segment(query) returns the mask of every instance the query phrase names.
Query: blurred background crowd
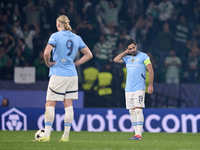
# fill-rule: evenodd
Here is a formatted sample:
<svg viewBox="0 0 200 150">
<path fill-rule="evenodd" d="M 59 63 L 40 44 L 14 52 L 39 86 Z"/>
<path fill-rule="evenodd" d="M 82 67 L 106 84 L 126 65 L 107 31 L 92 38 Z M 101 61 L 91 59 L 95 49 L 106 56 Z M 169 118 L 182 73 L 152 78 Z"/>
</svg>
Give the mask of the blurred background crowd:
<svg viewBox="0 0 200 150">
<path fill-rule="evenodd" d="M 13 80 L 14 72 L 14 67 L 19 66 L 36 66 L 36 80 L 48 80 L 48 69 L 45 65 L 43 58 L 43 52 L 49 38 L 52 33 L 57 31 L 55 21 L 59 15 L 68 15 L 73 32 L 81 36 L 84 41 L 92 51 L 94 59 L 77 68 L 79 76 L 79 82 L 81 85 L 84 81 L 83 70 L 90 66 L 95 67 L 100 72 L 106 71 L 112 73 L 115 87 L 123 82 L 123 69 L 124 65 L 113 63 L 113 58 L 120 53 L 125 50 L 124 43 L 129 38 L 136 40 L 139 51 L 145 52 L 150 56 L 155 72 L 155 82 L 162 83 L 200 83 L 200 71 L 199 67 L 200 59 L 200 0 L 22 0 L 18 1 L 14 0 L 1 0 L 0 7 L 0 80 Z M 81 54 L 77 53 L 77 59 L 81 57 Z"/>
</svg>

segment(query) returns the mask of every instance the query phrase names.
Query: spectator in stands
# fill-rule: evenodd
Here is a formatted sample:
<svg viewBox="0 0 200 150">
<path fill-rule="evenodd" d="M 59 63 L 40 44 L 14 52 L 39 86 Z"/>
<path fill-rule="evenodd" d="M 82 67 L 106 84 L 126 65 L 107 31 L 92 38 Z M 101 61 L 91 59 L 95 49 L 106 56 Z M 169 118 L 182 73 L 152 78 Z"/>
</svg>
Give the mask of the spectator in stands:
<svg viewBox="0 0 200 150">
<path fill-rule="evenodd" d="M 142 51 L 146 52 L 150 50 L 151 48 L 151 50 L 155 49 L 156 46 L 157 48 L 156 43 L 156 35 L 158 31 L 158 29 L 157 25 L 156 25 L 153 17 L 151 16 L 153 15 L 146 15 L 145 19 L 144 20 L 144 24 L 142 32 L 143 36 L 143 44 L 144 50 Z"/>
<path fill-rule="evenodd" d="M 22 22 L 22 16 L 17 5 L 16 7 L 15 5 L 14 9 L 11 20 L 13 26 L 18 27 L 19 27 Z"/>
<path fill-rule="evenodd" d="M 57 13 L 58 17 L 60 15 L 66 14 L 70 16 L 70 18 L 72 18 L 72 23 L 73 21 L 75 16 L 74 15 L 75 12 L 74 11 L 75 6 L 76 8 L 75 4 L 76 3 L 71 0 L 68 1 L 58 1 L 56 5 L 57 5 L 58 9 L 58 15 Z M 71 19 L 70 21 L 71 24 Z"/>
<path fill-rule="evenodd" d="M 36 80 L 47 80 L 48 78 L 48 69 L 45 64 L 43 56 L 44 52 L 42 51 L 41 51 L 40 50 L 39 55 L 34 61 L 34 65 L 36 69 Z"/>
<path fill-rule="evenodd" d="M 52 8 L 50 4 L 51 4 L 51 0 L 49 1 L 50 0 L 46 0 L 44 1 L 40 1 L 40 7 L 43 7 L 44 9 L 43 13 L 41 14 L 40 29 L 41 29 L 43 34 L 40 35 L 44 37 L 46 36 L 47 39 L 48 35 L 48 32 L 51 31 L 53 32 L 54 30 L 55 25 L 54 24 L 55 19 L 56 21 L 57 14 L 54 13 L 55 9 L 55 7 L 56 3 Z M 49 17 L 50 16 L 52 17 Z"/>
<path fill-rule="evenodd" d="M 200 50 L 198 46 L 198 42 L 196 41 L 190 41 L 189 43 L 188 41 L 187 48 L 188 48 L 190 52 L 195 52 L 193 53 L 199 54 Z"/>
<path fill-rule="evenodd" d="M 17 30 L 16 33 L 18 36 L 19 34 L 19 37 L 24 39 L 26 44 L 30 50 L 32 54 L 34 54 L 33 47 L 33 40 L 35 36 L 39 34 L 40 31 L 38 25 L 35 23 L 33 23 L 33 24 L 35 28 L 34 30 L 30 29 L 28 24 L 24 24 L 23 29 L 24 30 L 19 29 L 15 29 Z"/>
<path fill-rule="evenodd" d="M 200 1 L 196 0 L 198 1 L 195 1 L 193 10 L 194 14 L 194 20 L 197 22 L 199 22 L 200 18 Z"/>
<path fill-rule="evenodd" d="M 15 55 L 14 66 L 18 66 L 23 67 L 24 66 L 28 66 L 28 63 L 26 62 L 22 52 L 20 48 L 18 47 L 17 46 L 15 53 Z"/>
<path fill-rule="evenodd" d="M 113 57 L 115 57 L 119 54 L 123 52 L 125 49 L 124 43 L 125 39 L 123 40 L 119 40 L 117 44 L 117 48 L 114 52 L 113 55 Z"/>
<path fill-rule="evenodd" d="M 116 31 L 116 26 L 111 25 L 113 24 L 109 24 L 106 26 L 104 26 L 104 24 L 100 22 L 99 25 L 101 33 L 105 35 L 106 37 L 106 41 L 107 41 L 109 42 L 111 47 L 110 47 L 109 51 L 111 51 L 111 57 L 110 55 L 111 59 L 108 61 L 112 62 L 112 55 L 114 50 L 116 50 L 117 46 L 117 42 L 119 39 L 119 34 L 117 30 Z"/>
<path fill-rule="evenodd" d="M 1 68 L 0 79 L 7 80 L 13 80 L 14 78 L 14 68 L 12 59 L 8 59 L 6 65 L 5 66 Z"/>
<path fill-rule="evenodd" d="M 200 34 L 196 28 L 192 30 L 192 34 L 188 42 L 187 43 L 187 47 L 191 52 L 191 49 L 196 48 L 199 46 L 200 42 Z"/>
<path fill-rule="evenodd" d="M 188 0 L 181 0 L 180 4 L 178 5 L 180 6 L 179 13 L 180 14 L 184 15 L 186 18 L 189 29 L 192 30 L 194 28 L 195 24 L 195 18 L 193 7 L 194 1 Z"/>
<path fill-rule="evenodd" d="M 189 34 L 189 28 L 187 24 L 187 20 L 186 20 L 185 16 L 181 15 L 180 17 L 180 21 L 176 26 L 175 36 L 174 49 L 177 55 L 177 56 L 182 58 L 182 60 L 185 60 L 187 56 L 186 45 L 188 40 Z"/>
<path fill-rule="evenodd" d="M 162 66 L 163 68 L 165 58 L 170 55 L 169 54 L 169 53 L 172 47 L 173 42 L 174 38 L 174 36 L 171 30 L 170 29 L 169 23 L 167 22 L 166 21 L 163 25 L 163 28 L 159 31 L 157 36 L 158 42 L 159 57 L 160 63 L 159 63 L 161 68 Z"/>
<path fill-rule="evenodd" d="M 79 3 L 81 5 L 77 8 L 80 8 L 79 13 L 80 18 L 80 22 L 78 23 L 76 28 L 77 34 L 79 34 L 83 39 L 88 46 L 91 47 L 93 46 L 95 42 L 94 40 L 96 39 L 95 36 L 96 36 L 94 30 L 96 26 L 95 23 L 95 13 L 93 3 L 92 3 L 88 0 L 81 0 L 83 1 Z M 78 3 L 76 4 L 78 5 Z"/>
<path fill-rule="evenodd" d="M 95 13 L 93 4 L 89 1 L 91 0 L 83 0 L 83 5 L 81 11 L 82 9 L 82 13 L 80 14 L 84 15 L 81 17 L 87 16 L 87 20 L 89 21 L 89 20 L 93 22 L 95 21 Z"/>
<path fill-rule="evenodd" d="M 113 67 L 113 72 L 114 76 L 113 77 L 114 83 L 115 85 L 113 87 L 121 87 L 121 83 L 123 82 L 123 74 L 122 69 L 124 66 L 124 64 L 117 63 L 113 63 L 112 69 Z M 125 50 L 124 41 L 122 40 L 123 41 L 119 41 L 118 44 L 117 48 L 114 52 L 113 58 L 114 56 L 114 58 Z M 117 88 L 119 89 L 121 88 Z"/>
<path fill-rule="evenodd" d="M 116 27 L 111 25 L 110 27 L 109 25 L 107 32 L 105 29 L 104 32 L 106 36 L 106 40 L 110 43 L 112 47 L 112 51 L 114 51 L 117 47 L 117 42 L 119 39 L 119 33 L 116 28 Z"/>
<path fill-rule="evenodd" d="M 152 15 L 153 18 L 156 19 L 158 18 L 158 7 L 155 3 L 155 1 L 150 1 L 148 6 L 146 10 L 146 15 L 150 15 L 148 14 Z"/>
<path fill-rule="evenodd" d="M 8 107 L 9 105 L 9 100 L 7 98 L 3 98 L 0 94 L 0 107 Z"/>
<path fill-rule="evenodd" d="M 30 1 L 29 2 L 23 9 L 22 9 L 26 16 L 27 23 L 30 27 L 34 26 L 35 28 L 35 23 L 39 28 L 40 26 L 40 17 L 43 12 L 44 12 L 44 8 L 41 6 L 36 6 L 34 2 Z"/>
<path fill-rule="evenodd" d="M 150 15 L 145 15 L 147 16 L 140 15 L 135 23 L 134 23 L 132 28 L 130 32 L 131 38 L 136 40 L 138 49 L 141 51 L 148 51 L 153 48 L 155 47 L 155 36 L 157 32 L 157 29 L 155 23 L 154 25 L 154 20 L 152 16 Z"/>
<path fill-rule="evenodd" d="M 168 21 L 170 19 L 173 12 L 174 7 L 172 3 L 170 2 L 172 1 L 166 0 L 162 0 L 158 5 L 158 9 L 159 13 L 158 18 L 161 22 Z"/>
<path fill-rule="evenodd" d="M 1 32 L 0 37 L 0 45 L 4 44 L 3 43 L 3 41 L 5 38 L 9 38 L 8 37 L 13 35 L 9 34 L 8 33 L 6 30 L 6 28 L 4 24 L 2 23 L 0 23 L 0 34 Z"/>
<path fill-rule="evenodd" d="M 1 107 L 8 107 L 9 105 L 9 100 L 7 98 L 3 98 L 2 102 L 1 103 Z"/>
<path fill-rule="evenodd" d="M 5 49 L 1 44 L 0 47 L 0 71 L 2 67 L 3 68 L 5 66 L 6 66 L 7 61 L 9 58 L 9 56 L 5 53 Z"/>
<path fill-rule="evenodd" d="M 137 46 L 140 51 L 143 51 L 142 44 L 143 40 L 143 36 L 144 32 L 143 33 L 144 21 L 144 16 L 142 15 L 140 15 L 137 19 L 135 23 L 134 21 L 130 32 L 131 39 L 133 39 L 137 42 Z"/>
<path fill-rule="evenodd" d="M 144 9 L 143 11 L 143 5 L 144 1 L 138 0 L 127 0 L 126 3 L 127 9 L 127 13 L 129 17 L 129 19 L 133 18 L 133 19 L 139 15 L 143 13 Z"/>
<path fill-rule="evenodd" d="M 100 5 L 103 10 L 105 18 L 105 24 L 107 24 L 118 25 L 118 14 L 120 10 L 122 2 L 122 0 L 117 0 L 116 2 L 113 0 L 101 0 L 100 3 Z"/>
<path fill-rule="evenodd" d="M 23 38 L 19 38 L 17 44 L 15 51 L 16 53 L 18 49 L 20 49 L 22 54 L 24 57 L 25 61 L 29 63 L 30 65 L 33 60 L 33 56 L 32 52 L 28 47 L 26 44 L 24 39 Z"/>
<path fill-rule="evenodd" d="M 7 37 L 5 37 L 2 44 L 5 50 L 5 53 L 11 58 L 13 58 L 14 49 L 15 45 L 15 41 L 13 37 L 12 36 L 8 34 Z"/>
<path fill-rule="evenodd" d="M 103 66 L 109 62 L 109 59 L 113 58 L 112 57 L 111 45 L 108 41 L 107 42 L 105 37 L 102 33 L 102 36 L 101 34 L 99 38 L 99 42 L 98 42 L 94 45 L 93 52 L 93 53 L 95 57 L 95 65 L 99 72 L 103 71 L 102 70 L 102 66 Z"/>
<path fill-rule="evenodd" d="M 2 23 L 5 27 L 5 32 L 9 34 L 13 34 L 12 33 L 11 31 L 12 31 L 11 28 L 12 30 L 12 26 L 10 22 L 7 14 L 3 14 L 0 18 L 0 23 Z"/>
<path fill-rule="evenodd" d="M 188 55 L 188 79 L 189 83 L 197 83 L 198 74 L 200 59 L 200 50 L 197 46 L 197 42 L 194 42 L 192 49 L 191 47 L 191 51 Z"/>
<path fill-rule="evenodd" d="M 129 30 L 127 28 L 123 28 L 120 34 L 119 39 L 120 41 L 125 40 L 131 39 L 130 38 Z"/>
<path fill-rule="evenodd" d="M 169 56 L 165 59 L 166 75 L 166 83 L 179 83 L 180 81 L 180 77 L 179 72 L 180 74 L 179 70 L 181 66 L 181 60 L 180 58 L 176 56 L 176 54 L 174 50 L 171 50 L 170 52 L 170 56 Z"/>
<path fill-rule="evenodd" d="M 90 47 L 93 43 L 93 38 L 94 40 L 93 36 L 94 32 L 93 34 L 93 26 L 92 22 L 87 19 L 88 16 L 85 16 L 83 20 L 81 20 L 81 21 L 78 25 L 76 29 L 78 35 L 80 35 L 83 39 L 86 44 Z"/>
</svg>

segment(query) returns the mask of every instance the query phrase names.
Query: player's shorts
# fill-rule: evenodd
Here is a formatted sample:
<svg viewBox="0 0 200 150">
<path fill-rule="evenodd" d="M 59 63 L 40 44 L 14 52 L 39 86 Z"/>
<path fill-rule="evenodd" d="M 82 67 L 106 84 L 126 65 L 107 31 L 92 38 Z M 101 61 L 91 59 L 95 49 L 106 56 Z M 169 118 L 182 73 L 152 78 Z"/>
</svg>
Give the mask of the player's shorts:
<svg viewBox="0 0 200 150">
<path fill-rule="evenodd" d="M 145 101 L 145 90 L 139 90 L 135 92 L 125 92 L 126 102 L 126 109 L 132 109 L 136 107 L 140 107 L 144 108 L 145 106 L 144 99 Z"/>
<path fill-rule="evenodd" d="M 50 78 L 48 86 L 46 100 L 59 101 L 63 101 L 65 99 L 78 99 L 78 76 L 69 77 L 65 76 L 60 76 L 52 75 Z"/>
</svg>

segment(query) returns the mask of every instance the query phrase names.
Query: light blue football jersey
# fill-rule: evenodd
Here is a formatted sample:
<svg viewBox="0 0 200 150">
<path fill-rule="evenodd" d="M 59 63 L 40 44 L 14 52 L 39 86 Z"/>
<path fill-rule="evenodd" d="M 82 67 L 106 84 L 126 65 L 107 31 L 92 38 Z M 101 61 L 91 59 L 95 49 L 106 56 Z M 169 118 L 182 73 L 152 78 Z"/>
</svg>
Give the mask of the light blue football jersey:
<svg viewBox="0 0 200 150">
<path fill-rule="evenodd" d="M 127 75 L 126 82 L 125 91 L 130 92 L 134 92 L 140 90 L 145 90 L 145 85 L 146 71 L 146 67 L 144 63 L 145 60 L 149 59 L 149 56 L 146 54 L 142 52 L 137 52 L 139 53 L 135 56 L 127 55 L 122 58 L 122 59 L 126 65 L 127 71 Z"/>
<path fill-rule="evenodd" d="M 86 45 L 83 41 L 81 37 L 75 34 L 70 31 L 65 30 L 61 30 L 63 31 L 53 33 L 50 37 L 48 43 L 54 47 L 52 51 L 52 57 L 53 61 L 57 61 L 55 62 L 57 63 L 50 67 L 49 74 L 49 76 L 53 75 L 62 76 L 77 76 L 77 72 L 75 67 L 74 60 L 76 56 L 78 50 L 82 49 L 87 46 Z"/>
</svg>

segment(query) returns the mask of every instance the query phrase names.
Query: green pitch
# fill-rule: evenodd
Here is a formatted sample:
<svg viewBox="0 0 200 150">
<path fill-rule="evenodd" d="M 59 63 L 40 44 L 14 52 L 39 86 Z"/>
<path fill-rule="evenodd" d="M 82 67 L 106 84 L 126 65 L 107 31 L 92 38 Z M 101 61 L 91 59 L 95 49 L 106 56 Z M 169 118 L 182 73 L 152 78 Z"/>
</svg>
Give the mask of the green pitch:
<svg viewBox="0 0 200 150">
<path fill-rule="evenodd" d="M 152 133 L 144 132 L 143 135 L 142 140 L 135 141 L 133 140 L 128 140 L 128 138 L 132 137 L 133 133 L 117 132 L 88 132 L 84 131 L 80 132 L 75 132 L 71 131 L 70 136 L 70 141 L 66 143 L 58 142 L 63 132 L 59 132 L 53 131 L 51 134 L 51 138 L 50 142 L 32 142 L 34 139 L 34 135 L 36 131 L 0 131 L 0 150 L 200 150 L 200 133 L 195 134 L 189 133 L 185 134 L 181 133 Z"/>
</svg>

